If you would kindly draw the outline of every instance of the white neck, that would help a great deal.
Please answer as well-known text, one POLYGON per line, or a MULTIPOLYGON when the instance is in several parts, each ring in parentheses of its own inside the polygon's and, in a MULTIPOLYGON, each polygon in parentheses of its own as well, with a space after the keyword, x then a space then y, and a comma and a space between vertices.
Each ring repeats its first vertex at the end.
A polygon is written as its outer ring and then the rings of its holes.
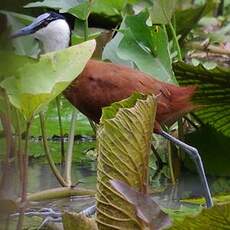
POLYGON ((58 19, 58 20, 53 21, 50 23, 45 27, 39 30, 35 33, 34 32, 34 37, 40 41, 41 41, 43 47, 43 51, 44 53, 51 52, 63 49, 68 47, 69 46, 70 38, 70 30, 69 26, 66 21, 62 19, 58 19))

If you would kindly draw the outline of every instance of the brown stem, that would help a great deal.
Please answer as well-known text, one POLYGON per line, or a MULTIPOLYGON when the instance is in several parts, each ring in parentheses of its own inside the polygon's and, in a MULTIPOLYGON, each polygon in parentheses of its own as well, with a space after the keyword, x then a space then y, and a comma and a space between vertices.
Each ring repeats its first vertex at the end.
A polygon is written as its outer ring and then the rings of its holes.
POLYGON ((223 48, 208 44, 209 45, 204 45, 199 42, 189 42, 184 45, 188 48, 195 49, 207 52, 219 54, 224 55, 228 55, 229 57, 230 53, 230 50, 225 49, 223 48))

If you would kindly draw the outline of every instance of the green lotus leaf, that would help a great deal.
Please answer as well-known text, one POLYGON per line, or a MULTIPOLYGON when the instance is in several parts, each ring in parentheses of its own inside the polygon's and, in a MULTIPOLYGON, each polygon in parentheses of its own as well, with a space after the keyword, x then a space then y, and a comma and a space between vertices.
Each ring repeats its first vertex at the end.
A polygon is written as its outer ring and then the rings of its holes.
POLYGON ((92 40, 79 45, 73 46, 67 49, 55 52, 48 53, 44 55, 41 55, 39 60, 35 62, 28 62, 27 58, 21 68, 16 68, 15 72, 0 83, 0 86, 5 89, 11 103, 18 109, 19 109, 24 116, 26 120, 29 120, 36 114, 46 105, 66 88, 81 72, 94 51, 96 41, 92 40))
POLYGON ((174 229, 176 230, 180 229, 181 230, 215 230, 220 229, 224 230, 225 229, 229 229, 230 223, 230 203, 225 203, 227 204, 217 205, 210 209, 203 209, 198 215, 192 216, 188 216, 182 221, 175 221, 173 226, 168 229, 172 230, 174 229))
POLYGON ((230 136, 230 68, 216 67, 212 69, 207 69, 202 65, 195 66, 182 62, 178 62, 173 64, 173 69, 175 73, 177 79, 181 85, 197 85, 199 90, 194 97, 194 101, 199 104, 205 105, 203 108, 196 112, 197 115, 203 122, 212 126, 227 136, 230 136))

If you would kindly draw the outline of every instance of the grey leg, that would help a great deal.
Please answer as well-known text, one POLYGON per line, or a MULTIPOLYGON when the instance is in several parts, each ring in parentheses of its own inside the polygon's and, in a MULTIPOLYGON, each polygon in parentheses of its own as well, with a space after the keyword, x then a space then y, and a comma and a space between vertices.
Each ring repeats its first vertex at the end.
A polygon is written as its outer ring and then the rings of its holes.
POLYGON ((213 203, 209 187, 205 173, 203 165, 201 158, 197 149, 177 139, 166 132, 161 130, 157 132, 157 133, 170 141, 175 144, 182 148, 186 153, 188 153, 191 158, 195 163, 198 171, 202 186, 204 191, 204 195, 206 202, 206 204, 207 208, 211 208, 213 205, 213 203))

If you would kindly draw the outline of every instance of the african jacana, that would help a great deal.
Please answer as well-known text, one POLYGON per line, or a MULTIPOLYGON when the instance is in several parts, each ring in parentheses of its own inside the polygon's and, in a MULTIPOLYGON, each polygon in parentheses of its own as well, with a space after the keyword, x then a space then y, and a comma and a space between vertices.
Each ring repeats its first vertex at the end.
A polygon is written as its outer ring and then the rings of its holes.
MULTIPOLYGON (((180 87, 157 80, 148 75, 136 70, 120 65, 116 65, 111 63, 107 63, 94 60, 90 60, 83 71, 72 83, 65 91, 64 94, 68 100, 84 114, 91 119, 98 123, 100 119, 102 107, 107 106, 114 102, 121 100, 128 97, 134 92, 149 93, 154 93, 157 97, 158 104, 154 131, 180 147, 192 158, 196 165, 204 191, 207 207, 212 207, 213 204, 210 191, 201 158, 197 149, 182 142, 161 129, 161 125, 173 121, 197 107, 190 101, 196 89, 195 87, 180 87)), ((70 36, 71 32, 68 24, 63 16, 53 12, 45 13, 36 18, 31 24, 21 29, 12 35, 12 38, 33 34, 33 36, 41 42, 44 52, 49 52, 67 48, 70 43, 70 36)))

